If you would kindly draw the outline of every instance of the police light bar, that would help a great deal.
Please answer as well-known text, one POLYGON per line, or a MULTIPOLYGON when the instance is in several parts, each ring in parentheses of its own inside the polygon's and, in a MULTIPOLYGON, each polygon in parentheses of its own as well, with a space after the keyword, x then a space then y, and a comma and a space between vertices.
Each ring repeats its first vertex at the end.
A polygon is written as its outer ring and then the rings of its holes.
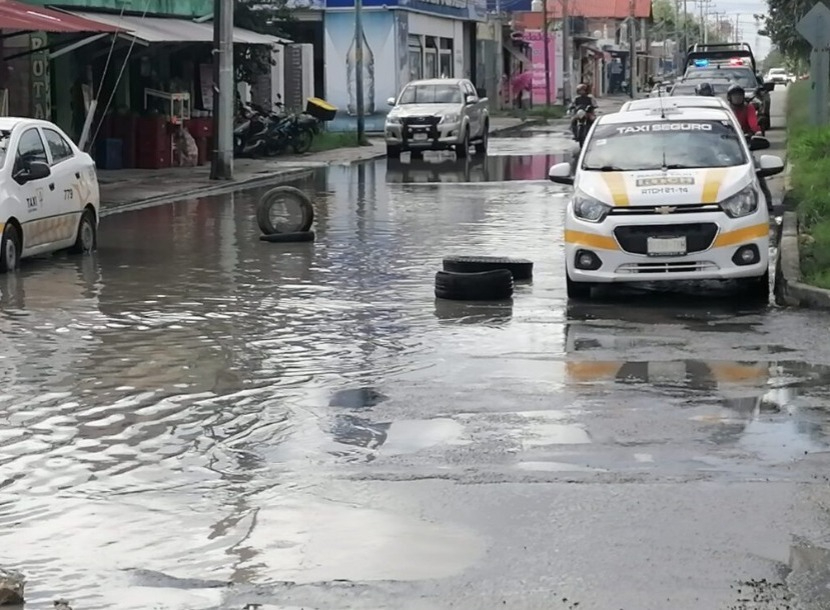
POLYGON ((729 65, 744 65, 745 63, 744 59, 739 57, 735 58, 731 58, 729 63, 731 64, 729 65))
POLYGON ((694 65, 698 67, 704 67, 709 65, 709 60, 707 59, 695 59, 694 61, 694 65))

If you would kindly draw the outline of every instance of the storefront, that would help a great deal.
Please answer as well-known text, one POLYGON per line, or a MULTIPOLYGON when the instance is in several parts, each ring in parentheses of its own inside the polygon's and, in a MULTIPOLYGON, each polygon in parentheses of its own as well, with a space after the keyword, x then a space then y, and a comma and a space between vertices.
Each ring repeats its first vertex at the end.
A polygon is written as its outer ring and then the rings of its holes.
MULTIPOLYGON (((364 121, 368 131, 382 130, 388 108, 386 100, 397 95, 402 87, 411 80, 426 78, 473 78, 475 25, 486 18, 486 0, 478 0, 469 3, 464 0, 366 0, 362 14, 362 24, 364 121)), ((337 117, 327 127, 334 131, 346 131, 356 128, 356 72, 357 68, 354 11, 351 0, 328 0, 324 17, 325 61, 325 98, 339 109, 337 117)))

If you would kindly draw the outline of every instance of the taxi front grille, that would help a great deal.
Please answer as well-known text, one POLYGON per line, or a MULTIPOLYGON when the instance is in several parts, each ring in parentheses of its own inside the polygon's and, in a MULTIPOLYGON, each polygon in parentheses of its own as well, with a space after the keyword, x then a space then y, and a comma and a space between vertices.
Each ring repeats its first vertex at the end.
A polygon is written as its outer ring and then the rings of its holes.
POLYGON ((614 229, 614 234, 621 248, 629 253, 646 255, 648 238, 667 238, 686 237, 686 252, 691 253, 703 251, 709 248, 717 235, 718 227, 715 223, 684 223, 682 224, 664 224, 619 226, 614 229))
POLYGON ((615 272, 622 273, 646 275, 662 275, 674 273, 697 272, 718 270, 718 266, 714 263, 706 261, 690 261, 686 262, 671 262, 649 263, 627 263, 619 266, 615 272))
POLYGON ((626 206, 616 206, 611 209, 610 215, 623 216, 646 215, 667 215, 696 213, 715 212, 722 212, 720 206, 716 204, 704 204, 699 204, 671 205, 670 204, 660 205, 626 206))

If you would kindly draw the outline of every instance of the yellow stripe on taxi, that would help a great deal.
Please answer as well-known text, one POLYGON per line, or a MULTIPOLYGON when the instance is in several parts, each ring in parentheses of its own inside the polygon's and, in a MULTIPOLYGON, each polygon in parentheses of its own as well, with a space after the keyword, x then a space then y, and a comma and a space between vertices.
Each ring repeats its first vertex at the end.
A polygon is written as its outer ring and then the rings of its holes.
POLYGON ((769 227, 767 223, 762 223, 723 233, 717 236, 712 247, 722 247, 731 246, 756 239, 767 237, 769 234, 769 227))
POLYGON ((611 236, 572 230, 566 230, 564 235, 566 243, 607 250, 619 250, 616 240, 611 236))
POLYGON ((601 175, 608 188, 614 205, 617 206, 626 206, 630 205, 630 201, 624 174, 620 172, 608 172, 601 175))

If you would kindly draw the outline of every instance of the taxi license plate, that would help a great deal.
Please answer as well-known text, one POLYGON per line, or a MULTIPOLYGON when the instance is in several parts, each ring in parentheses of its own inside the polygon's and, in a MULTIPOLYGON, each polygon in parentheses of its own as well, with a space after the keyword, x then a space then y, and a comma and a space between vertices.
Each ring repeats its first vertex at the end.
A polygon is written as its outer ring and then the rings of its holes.
POLYGON ((428 134, 424 133, 417 133, 413 134, 413 140, 423 141, 428 139, 428 134))
POLYGON ((647 251, 648 255, 658 256, 663 255, 682 255, 687 253, 686 236, 679 236, 681 237, 665 238, 651 237, 647 238, 647 251))

